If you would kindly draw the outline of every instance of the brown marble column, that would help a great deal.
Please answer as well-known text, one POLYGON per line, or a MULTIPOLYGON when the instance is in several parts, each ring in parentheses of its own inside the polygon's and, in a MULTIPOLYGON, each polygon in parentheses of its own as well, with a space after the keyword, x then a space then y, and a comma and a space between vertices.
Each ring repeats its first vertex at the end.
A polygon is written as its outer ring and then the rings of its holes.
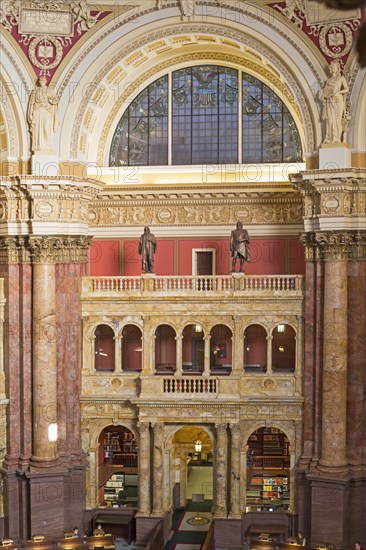
POLYGON ((215 424, 216 430, 216 494, 214 494, 215 499, 214 504, 214 517, 220 518, 227 517, 227 439, 227 425, 223 423, 215 424))
POLYGON ((322 439, 321 458, 320 462, 322 466, 339 467, 346 465, 346 433, 347 411, 347 261, 343 259, 339 260, 327 259, 325 263, 324 302, 323 361, 323 396, 322 419, 322 439))
POLYGON ((153 462, 153 509, 152 514, 159 516, 163 514, 163 476, 164 472, 163 467, 163 445, 164 423, 154 423, 153 426, 154 439, 153 462))
POLYGON ((141 422, 138 424, 139 430, 139 452, 138 471, 139 475, 138 492, 138 514, 141 516, 149 516, 151 512, 150 489, 150 422, 141 422))
POLYGON ((240 496, 240 467, 241 445, 241 432, 239 424, 230 424, 231 436, 231 459, 230 482, 230 510, 229 517, 235 518, 241 516, 240 496))

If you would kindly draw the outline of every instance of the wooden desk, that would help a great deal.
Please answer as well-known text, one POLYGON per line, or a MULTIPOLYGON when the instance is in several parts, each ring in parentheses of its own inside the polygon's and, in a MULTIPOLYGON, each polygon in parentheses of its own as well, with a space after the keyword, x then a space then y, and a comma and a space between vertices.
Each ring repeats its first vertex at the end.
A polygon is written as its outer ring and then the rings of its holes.
MULTIPOLYGON (((98 511, 96 515, 93 517, 92 524, 93 531, 99 523, 106 533, 110 533, 116 537, 122 537, 126 539, 130 545, 135 538, 136 530, 135 510, 131 510, 121 509, 124 511, 118 510, 112 510, 98 511)), ((106 537, 93 537, 99 539, 106 537)))

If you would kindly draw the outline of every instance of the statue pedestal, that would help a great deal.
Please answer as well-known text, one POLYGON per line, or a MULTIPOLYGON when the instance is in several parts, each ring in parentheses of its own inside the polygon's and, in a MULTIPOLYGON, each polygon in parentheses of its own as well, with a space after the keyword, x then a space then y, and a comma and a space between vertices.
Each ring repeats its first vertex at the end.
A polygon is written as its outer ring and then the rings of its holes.
POLYGON ((348 144, 344 143, 325 143, 320 146, 319 152, 319 170, 328 170, 344 168, 351 168, 351 152, 348 144))
POLYGON ((31 163, 32 175, 36 176, 49 177, 54 177, 59 175, 59 159, 54 152, 50 152, 50 154, 40 152, 32 155, 31 163))

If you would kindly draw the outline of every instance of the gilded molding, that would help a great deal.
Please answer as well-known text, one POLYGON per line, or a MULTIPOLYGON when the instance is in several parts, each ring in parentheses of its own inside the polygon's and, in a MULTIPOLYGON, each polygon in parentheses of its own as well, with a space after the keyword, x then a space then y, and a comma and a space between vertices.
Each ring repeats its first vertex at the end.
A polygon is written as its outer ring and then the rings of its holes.
POLYGON ((28 243, 29 253, 33 263, 86 263, 88 260, 88 252, 92 239, 91 237, 87 237, 83 236, 61 236, 51 237, 47 236, 35 237, 29 237, 28 243))

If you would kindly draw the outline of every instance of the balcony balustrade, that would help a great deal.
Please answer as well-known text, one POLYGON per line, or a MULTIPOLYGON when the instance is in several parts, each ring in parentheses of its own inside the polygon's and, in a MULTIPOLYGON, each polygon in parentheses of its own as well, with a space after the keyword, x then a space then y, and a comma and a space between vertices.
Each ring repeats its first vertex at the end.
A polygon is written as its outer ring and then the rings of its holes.
POLYGON ((225 276, 216 275, 206 276, 157 276, 152 273, 134 277, 83 277, 83 295, 88 296, 101 296, 126 294, 130 293, 136 296, 154 295, 159 296, 165 295, 169 296, 195 292, 200 295, 222 294, 226 295, 235 294, 239 292, 254 294, 274 293, 278 295, 298 295, 303 293, 303 275, 249 275, 235 273, 225 276))

